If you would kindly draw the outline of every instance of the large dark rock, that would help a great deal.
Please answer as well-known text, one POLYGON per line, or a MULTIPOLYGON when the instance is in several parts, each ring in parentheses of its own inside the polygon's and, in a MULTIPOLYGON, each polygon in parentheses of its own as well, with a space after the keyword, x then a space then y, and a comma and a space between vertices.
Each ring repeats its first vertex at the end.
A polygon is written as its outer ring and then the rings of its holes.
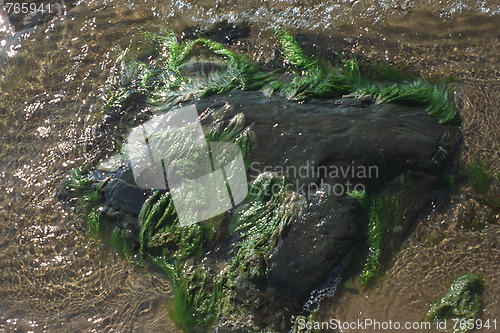
POLYGON ((279 245, 270 259, 271 269, 267 284, 280 293, 302 299, 308 296, 312 290, 325 281, 331 271, 353 246, 355 241, 360 239, 358 208, 356 200, 350 197, 328 196, 316 194, 310 201, 308 214, 294 223, 289 232, 279 245))
MULTIPOLYGON (((231 91, 230 96, 218 96, 202 99, 195 102, 198 110, 207 114, 206 122, 215 119, 227 119, 240 112, 244 112, 248 124, 253 123, 252 127, 256 134, 258 145, 254 158, 254 170, 280 166, 298 170, 297 174, 289 173, 288 177, 292 183, 301 185, 323 180, 332 180, 330 175, 319 175, 316 171, 341 169, 347 170, 348 166, 360 167, 375 167, 379 170, 376 178, 352 177, 352 173, 332 178, 338 182, 362 183, 367 186, 382 186, 403 171, 413 169, 436 175, 441 174, 448 164, 448 158, 455 150, 458 142, 457 135, 451 132, 449 126, 440 124, 423 109, 391 104, 376 104, 373 99, 342 98, 337 100, 317 101, 301 104, 277 96, 265 97, 262 93, 254 92, 231 91), (298 174, 302 167, 302 176, 298 174)), ((375 176, 374 168, 371 175, 375 176)))
POLYGON ((150 193, 150 191, 138 187, 135 182, 130 164, 129 162, 128 164, 120 168, 115 172, 111 176, 107 183, 103 186, 102 191, 106 203, 116 211, 136 217, 138 216, 142 206, 150 193))
POLYGON ((408 191, 402 196, 403 204, 407 204, 408 218, 400 224, 394 232, 394 241, 390 241, 388 246, 392 249, 397 248, 410 228, 412 219, 440 193, 440 182, 449 166, 460 140, 460 135, 450 126, 440 124, 423 109, 392 104, 376 104, 373 99, 342 98, 338 100, 318 101, 301 104, 275 96, 265 97, 261 93, 234 91, 228 96, 217 96, 198 100, 195 105, 204 116, 203 122, 210 123, 216 120, 228 119, 240 112, 244 113, 247 121, 255 132, 258 146, 253 159, 254 163, 250 176, 254 176, 258 171, 289 170, 286 176, 293 188, 305 195, 309 203, 309 211, 302 219, 296 222, 280 241, 270 260, 270 274, 266 285, 292 298, 303 299, 326 279, 330 271, 339 264, 349 251, 362 236, 359 220, 359 204, 345 194, 357 184, 372 193, 383 192, 392 193, 402 175, 406 177, 408 191), (347 171, 349 167, 356 170, 355 175, 329 172, 334 170, 347 171), (356 172, 365 169, 364 175, 356 172))
MULTIPOLYGON (((217 121, 227 121, 239 113, 243 113, 256 136, 257 145, 250 170, 249 179, 264 171, 279 171, 288 169, 287 178, 292 188, 306 196, 308 203, 308 212, 284 233, 269 260, 270 272, 268 279, 263 284, 289 297, 302 300, 308 296, 311 290, 323 283, 333 268, 339 264, 346 255, 363 236, 360 224, 359 203, 345 193, 357 184, 372 193, 384 192, 391 193, 402 174, 411 188, 405 192, 404 203, 408 205, 408 211, 411 216, 416 214, 439 194, 439 183, 448 168, 459 142, 460 136, 452 127, 440 124, 423 109, 392 104, 376 104, 372 98, 357 99, 349 97, 336 100, 320 101, 316 100, 302 104, 276 96, 268 97, 259 92, 232 91, 227 95, 213 96, 195 100, 196 107, 201 116, 202 124, 208 126, 217 121), (358 174, 358 170, 365 170, 365 174, 358 174)), ((130 168, 124 167, 114 173, 111 180, 103 188, 106 203, 117 210, 135 217, 148 194, 135 186, 130 168)), ((392 249, 397 248, 411 226, 408 218, 394 234, 397 240, 389 244, 392 249)))

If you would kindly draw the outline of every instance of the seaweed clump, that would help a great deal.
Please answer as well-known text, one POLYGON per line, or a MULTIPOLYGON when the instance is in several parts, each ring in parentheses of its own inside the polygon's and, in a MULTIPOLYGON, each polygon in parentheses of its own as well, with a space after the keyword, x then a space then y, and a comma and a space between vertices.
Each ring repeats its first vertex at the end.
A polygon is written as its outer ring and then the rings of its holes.
POLYGON ((96 184, 90 179, 84 176, 85 170, 81 167, 72 169, 65 179, 62 186, 63 190, 69 197, 78 198, 78 202, 81 204, 87 204, 91 205, 96 203, 99 199, 100 195, 99 193, 102 186, 103 182, 96 184))
POLYGON ((306 203, 305 198, 290 190, 286 185, 284 178, 271 173, 260 174, 254 182, 247 197, 230 222, 229 231, 238 239, 232 244, 233 254, 227 260, 224 269, 218 270, 207 249, 212 248, 220 235, 224 216, 218 216, 209 220, 183 227, 179 222, 170 193, 154 192, 145 202, 139 215, 140 237, 138 246, 126 236, 127 230, 114 226, 118 223, 105 213, 93 209, 89 216, 89 228, 92 233, 98 235, 108 235, 105 239, 116 249, 123 253, 128 260, 134 263, 144 265, 150 262, 163 270, 172 282, 175 299, 170 314, 180 327, 187 329, 210 327, 219 317, 230 318, 232 323, 241 322, 257 309, 246 309, 242 299, 255 298, 255 306, 259 306, 263 301, 255 284, 267 277, 269 269, 267 261, 270 253, 276 245, 281 235, 288 226, 305 211, 306 203))
POLYGON ((426 316, 429 321, 443 321, 451 318, 457 320, 457 325, 454 325, 453 333, 463 333, 473 328, 475 322, 480 316, 482 312, 482 307, 481 296, 483 289, 483 281, 479 276, 473 275, 465 275, 454 280, 448 292, 438 301, 432 304, 426 316), (472 320, 472 326, 468 323, 472 320))
POLYGON ((465 231, 480 232, 484 230, 491 224, 499 224, 500 202, 500 183, 489 168, 487 160, 482 159, 474 155, 471 161, 465 168, 456 170, 455 173, 456 177, 452 175, 452 180, 465 187, 464 192, 467 199, 460 207, 456 227, 465 231))
POLYGON ((369 196, 365 191, 351 191, 349 195, 358 200, 361 206, 364 223, 364 229, 367 239, 368 254, 362 271, 360 277, 362 285, 366 285, 374 280, 381 271, 383 264, 384 255, 386 255, 387 237, 387 230, 392 230, 405 218, 406 210, 401 203, 401 191, 391 196, 383 194, 369 196))
POLYGON ((249 59, 230 50, 222 44, 206 38, 201 38, 181 43, 173 32, 164 30, 159 34, 144 32, 149 41, 148 50, 145 55, 138 54, 139 46, 134 44, 121 53, 118 60, 121 71, 109 92, 106 110, 115 105, 126 105, 135 94, 139 93, 147 97, 149 103, 155 105, 173 105, 192 98, 226 93, 234 89, 249 90, 260 90, 268 94, 277 94, 292 100, 304 102, 313 98, 332 99, 348 95, 360 97, 372 96, 380 103, 396 103, 427 108, 428 113, 438 118, 440 122, 445 123, 455 118, 456 112, 453 102, 453 95, 448 88, 446 80, 439 82, 431 82, 415 77, 403 80, 401 75, 393 75, 394 69, 387 66, 380 70, 390 72, 391 75, 381 75, 385 80, 373 81, 361 75, 357 61, 353 59, 344 61, 344 66, 331 69, 308 57, 293 36, 288 32, 280 28, 275 28, 276 33, 282 45, 283 62, 295 73, 291 81, 283 81, 257 66, 249 59), (198 59, 205 62, 207 52, 216 70, 210 71, 204 75, 188 76, 190 66, 198 59))
POLYGON ((490 187, 493 174, 489 171, 487 163, 483 160, 473 156, 472 162, 468 165, 466 169, 461 172, 461 175, 467 183, 473 187, 477 193, 481 194, 487 192, 490 187))
POLYGON ((268 276, 269 270, 268 260, 271 252, 277 244, 281 234, 288 228, 297 216, 301 216, 306 208, 306 201, 304 197, 290 190, 284 177, 279 177, 271 173, 262 173, 255 181, 246 200, 234 214, 229 226, 231 233, 239 232, 241 241, 238 247, 238 252, 236 256, 236 262, 241 273, 254 282, 258 282, 268 276))

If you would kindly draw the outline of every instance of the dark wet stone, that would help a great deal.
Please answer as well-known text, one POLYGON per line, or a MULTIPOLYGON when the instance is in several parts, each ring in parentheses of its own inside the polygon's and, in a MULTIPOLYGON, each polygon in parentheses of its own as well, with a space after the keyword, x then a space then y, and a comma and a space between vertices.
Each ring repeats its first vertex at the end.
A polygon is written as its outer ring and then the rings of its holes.
POLYGON ((119 169, 113 173, 110 180, 102 187, 102 191, 106 204, 113 208, 117 211, 137 217, 138 216, 142 206, 145 201, 150 194, 150 191, 137 187, 135 182, 130 164, 119 169))
POLYGON ((256 176, 259 171, 277 170, 281 167, 297 170, 296 174, 289 172, 287 178, 292 186, 308 198, 309 212, 292 226, 282 239, 270 259, 270 275, 265 285, 287 296, 298 299, 304 299, 327 278, 329 273, 345 256, 363 236, 360 230, 358 203, 353 199, 346 196, 345 191, 354 190, 354 184, 361 184, 371 193, 393 193, 401 176, 405 176, 408 190, 401 197, 402 202, 407 208, 407 218, 396 229, 387 231, 394 239, 388 242, 390 250, 397 249, 407 234, 418 213, 436 199, 442 190, 442 180, 451 163, 460 142, 460 135, 449 126, 440 124, 423 109, 391 104, 376 104, 371 98, 363 99, 348 98, 299 104, 276 96, 266 97, 259 93, 235 91, 228 96, 216 96, 195 101, 199 112, 205 112, 203 122, 208 124, 218 119, 226 120, 242 111, 256 135, 258 147, 253 158, 254 164, 250 177, 256 176), (329 170, 347 170, 348 167, 377 167, 369 177, 357 174, 331 174, 329 170), (321 173, 322 168, 329 171, 321 173))
MULTIPOLYGON (((389 240, 388 247, 392 250, 397 249, 411 228, 411 223, 423 208, 429 207, 442 191, 442 181, 452 162, 460 140, 460 135, 452 126, 440 124, 423 109, 391 104, 377 104, 370 98, 363 99, 347 98, 323 101, 317 100, 301 104, 275 96, 268 97, 259 92, 232 91, 227 95, 212 96, 196 100, 195 104, 201 116, 203 125, 209 125, 217 121, 227 121, 239 113, 244 113, 246 120, 255 133, 257 144, 249 177, 250 181, 260 172, 289 167, 301 172, 286 174, 293 189, 301 192, 308 200, 308 213, 296 222, 284 233, 270 259, 270 276, 262 284, 290 298, 304 300, 312 290, 323 283, 330 272, 362 238, 359 205, 356 200, 346 195, 345 191, 354 189, 354 184, 359 184, 372 193, 393 193, 404 175, 408 190, 402 197, 402 203, 408 207, 408 218, 394 230, 388 230, 389 240), (349 174, 332 174, 323 170, 345 170, 349 167, 377 168, 371 177, 349 174), (343 187, 343 193, 331 189, 338 185, 343 187)), ((137 216, 149 192, 142 190, 135 185, 131 170, 129 166, 120 168, 103 188, 105 203, 116 210, 131 216, 137 216)))
POLYGON ((271 269, 267 284, 280 293, 302 299, 308 297, 311 291, 324 281, 325 281, 333 267, 337 266, 359 239, 361 235, 359 228, 358 204, 355 199, 348 197, 327 196, 317 195, 310 201, 309 212, 300 220, 295 222, 288 233, 280 243, 270 259, 271 269))
POLYGON ((455 151, 459 142, 458 135, 450 130, 448 126, 440 124, 423 109, 408 107, 392 104, 375 104, 372 99, 343 98, 338 100, 314 101, 302 104, 286 100, 277 96, 265 97, 262 93, 233 91, 230 96, 218 96, 202 99, 196 102, 199 112, 207 112, 206 120, 227 119, 242 111, 256 134, 258 145, 254 158, 254 169, 262 169, 267 166, 274 167, 280 166, 295 169, 297 173, 287 175, 292 183, 300 186, 318 182, 322 179, 343 183, 361 183, 370 188, 379 188, 404 171, 413 169, 439 176, 447 167, 450 157, 455 151), (321 174, 322 170, 346 169, 350 166, 377 167, 378 175, 372 167, 372 178, 358 177, 351 173, 337 177, 321 174))

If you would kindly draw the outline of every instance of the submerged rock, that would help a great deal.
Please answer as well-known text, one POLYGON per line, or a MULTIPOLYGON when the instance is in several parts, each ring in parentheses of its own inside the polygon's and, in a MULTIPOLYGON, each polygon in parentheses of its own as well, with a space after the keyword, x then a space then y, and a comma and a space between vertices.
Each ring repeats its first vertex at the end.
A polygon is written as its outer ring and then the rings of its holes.
POLYGON ((288 296, 298 298, 302 300, 310 295, 311 291, 325 281, 333 268, 337 266, 347 253, 361 237, 357 202, 352 197, 323 196, 323 194, 318 194, 310 200, 308 212, 304 217, 293 224, 288 233, 282 240, 270 258, 271 266, 269 277, 267 283, 277 291, 288 296))
MULTIPOLYGON (((414 201, 416 206, 408 208, 411 217, 438 194, 434 190, 439 187, 439 181, 443 178, 458 145, 460 136, 448 126, 440 124, 423 109, 387 104, 377 104, 371 99, 344 98, 332 101, 312 101, 306 104, 300 104, 275 96, 267 97, 257 92, 233 91, 226 96, 218 96, 201 99, 195 102, 199 110, 204 110, 204 122, 226 120, 238 113, 243 113, 255 134, 258 146, 254 155, 250 176, 270 169, 283 172, 292 188, 309 199, 308 213, 301 219, 295 222, 282 239, 270 259, 271 269, 267 285, 288 296, 300 299, 307 297, 312 288, 319 286, 328 276, 329 272, 339 263, 362 236, 358 203, 346 194, 359 188, 372 192, 380 192, 401 175, 408 175, 409 191, 409 202, 414 201)), ((399 233, 406 233, 411 223, 407 223, 399 233)))
MULTIPOLYGON (((169 62, 168 69, 141 65, 136 59, 124 64, 117 95, 107 104, 105 122, 97 128, 96 139, 92 144, 99 151, 96 158, 108 154, 99 142, 110 136, 120 137, 156 112, 168 112, 178 106, 195 103, 207 142, 229 142, 241 149, 250 189, 246 198, 234 209, 199 223, 181 225, 172 194, 168 188, 160 191, 143 190, 135 184, 130 164, 125 158, 113 157, 73 183, 85 188, 90 178, 96 182, 104 209, 92 208, 92 229, 111 233, 111 242, 118 245, 130 261, 137 256, 151 260, 168 274, 176 291, 184 321, 207 328, 218 318, 217 328, 221 331, 248 330, 284 330, 288 323, 276 319, 276 313, 290 314, 301 306, 313 290, 314 304, 328 293, 328 281, 339 281, 337 266, 345 267, 356 245, 365 240, 370 252, 362 276, 372 279, 384 259, 400 245, 418 214, 440 195, 461 138, 456 127, 445 124, 455 116, 454 106, 446 87, 418 80, 399 82, 371 82, 362 78, 355 61, 348 61, 340 73, 326 71, 305 55, 291 35, 279 30, 287 60, 299 74, 290 82, 281 81, 214 41, 202 38, 181 45, 172 33, 153 37, 169 62), (227 62, 188 61, 195 44, 207 48, 227 62), (196 71, 203 72, 196 80, 196 71)), ((201 167, 189 157, 179 161, 163 157, 165 175, 169 167, 201 167)), ((154 138, 164 143, 176 137, 176 132, 165 131, 154 138)), ((196 200, 196 193, 185 197, 196 200)), ((129 55, 125 50, 122 60, 129 55)))
MULTIPOLYGON (((308 212, 286 230, 269 260, 270 266, 269 277, 264 284, 290 297, 304 300, 312 289, 318 286, 327 278, 329 273, 363 236, 359 214, 359 204, 345 192, 361 189, 372 192, 381 191, 402 174, 410 175, 407 182, 414 178, 418 179, 409 190, 410 202, 415 200, 416 206, 411 208, 412 213, 420 210, 435 194, 435 188, 447 169, 459 141, 459 136, 448 126, 440 124, 423 109, 390 104, 376 104, 373 99, 344 98, 330 101, 313 101, 303 105, 277 96, 268 97, 259 92, 232 91, 228 94, 198 99, 193 102, 202 114, 202 124, 209 126, 215 123, 226 122, 242 112, 255 135, 258 148, 254 152, 248 178, 257 177, 260 173, 272 170, 285 177, 291 189, 305 196, 308 200, 308 212)), ((130 167, 125 165, 112 174, 110 179, 102 188, 104 199, 109 206, 123 213, 136 216, 150 192, 142 190, 135 185, 130 167)), ((408 222, 404 230, 399 232, 405 233, 409 226, 408 222)))
POLYGON ((240 112, 244 113, 248 124, 252 124, 260 148, 255 152, 252 172, 261 171, 265 168, 289 171, 286 175, 290 182, 300 186, 324 180, 330 180, 344 184, 348 181, 355 184, 361 183, 367 187, 375 189, 384 185, 403 171, 413 169, 439 176, 448 166, 449 158, 456 150, 458 137, 449 126, 440 124, 422 108, 415 108, 392 104, 377 104, 373 98, 358 99, 351 97, 334 100, 313 100, 307 103, 301 104, 275 96, 266 97, 257 92, 232 91, 227 96, 217 96, 201 99, 194 102, 199 110, 209 110, 207 120, 226 119, 240 112))
POLYGON ((150 194, 150 192, 138 187, 135 182, 129 162, 126 166, 121 167, 115 172, 113 174, 111 178, 102 188, 102 192, 105 202, 111 207, 120 212, 137 217, 144 203, 150 194))

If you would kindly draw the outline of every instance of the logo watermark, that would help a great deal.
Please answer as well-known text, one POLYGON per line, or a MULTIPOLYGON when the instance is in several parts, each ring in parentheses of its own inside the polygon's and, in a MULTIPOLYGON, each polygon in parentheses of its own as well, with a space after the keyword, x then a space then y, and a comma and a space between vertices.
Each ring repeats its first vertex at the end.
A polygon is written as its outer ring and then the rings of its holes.
POLYGON ((218 215, 232 208, 243 200, 248 192, 246 172, 242 154, 240 149, 235 143, 219 142, 207 142, 195 107, 191 105, 177 109, 156 117, 142 125, 133 129, 128 137, 126 150, 129 156, 135 181, 138 186, 145 189, 164 189, 170 191, 181 225, 189 225, 218 215))
POLYGON ((64 0, 47 0, 38 2, 8 1, 0 0, 0 5, 8 16, 10 22, 16 31, 24 30, 46 21, 54 17, 61 17, 65 15, 67 11, 67 7, 64 0))
POLYGON ((406 331, 419 332, 427 330, 431 330, 433 326, 439 329, 446 328, 446 322, 438 323, 434 325, 429 322, 402 322, 389 320, 387 321, 377 321, 379 320, 369 318, 359 319, 355 321, 343 321, 336 319, 332 319, 328 321, 309 321, 304 318, 298 318, 296 324, 298 329, 302 331, 309 330, 330 330, 339 332, 350 331, 384 332, 398 330, 402 330, 406 331))
POLYGON ((446 331, 451 329, 454 331, 463 331, 475 329, 482 329, 486 332, 497 332, 497 319, 492 320, 488 319, 484 320, 480 319, 463 319, 453 318, 435 322, 419 321, 395 321, 391 320, 381 321, 371 318, 358 319, 354 321, 343 321, 333 318, 328 321, 317 321, 302 317, 298 317, 295 324, 299 331, 322 330, 330 330, 338 332, 363 332, 390 332, 394 331, 415 332, 420 332, 433 330, 446 331))
POLYGON ((353 191, 366 191, 364 181, 371 179, 378 178, 379 174, 378 166, 372 166, 356 165, 354 161, 346 165, 318 165, 312 160, 298 166, 275 166, 263 165, 257 161, 250 164, 250 170, 254 175, 266 172, 273 172, 278 176, 286 178, 289 189, 295 191, 309 199, 311 195, 321 192, 326 195, 342 196, 353 191))

